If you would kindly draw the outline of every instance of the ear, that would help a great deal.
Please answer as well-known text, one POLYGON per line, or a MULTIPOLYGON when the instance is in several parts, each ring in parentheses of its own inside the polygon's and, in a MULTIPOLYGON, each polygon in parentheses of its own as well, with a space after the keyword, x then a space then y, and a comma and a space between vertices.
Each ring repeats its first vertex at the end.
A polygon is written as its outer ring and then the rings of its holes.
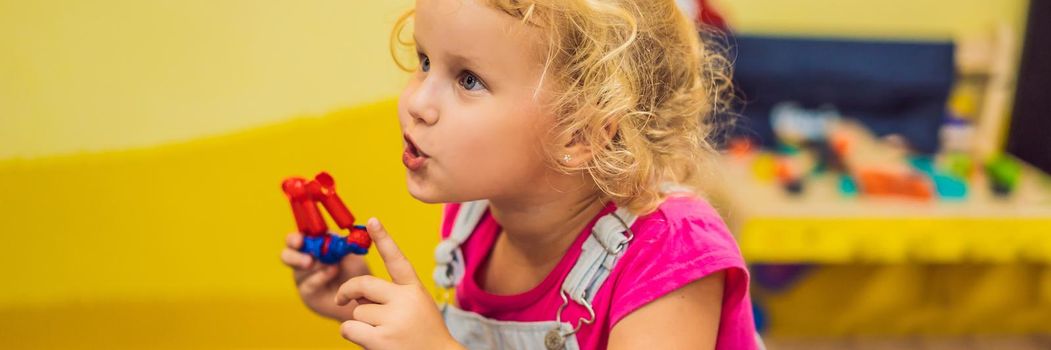
MULTIPOLYGON (((586 136, 583 132, 578 130, 567 140, 559 140, 559 148, 556 154, 557 162, 562 165, 571 168, 579 167, 590 162, 594 154, 591 143, 586 140, 586 136)), ((611 124, 607 124, 604 129, 608 139, 611 143, 617 132, 617 127, 611 124)))
POLYGON ((561 165, 570 168, 576 168, 585 164, 591 160, 593 154, 590 146, 586 141, 580 132, 575 132, 569 141, 560 140, 561 145, 556 154, 557 162, 561 165))

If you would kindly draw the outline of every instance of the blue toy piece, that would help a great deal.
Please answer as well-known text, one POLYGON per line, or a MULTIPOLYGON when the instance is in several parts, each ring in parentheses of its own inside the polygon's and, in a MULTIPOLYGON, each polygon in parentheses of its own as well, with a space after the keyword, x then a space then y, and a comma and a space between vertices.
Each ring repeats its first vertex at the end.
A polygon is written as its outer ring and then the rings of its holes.
POLYGON ((838 184, 839 189, 841 194, 846 197, 856 197, 859 192, 858 186, 856 182, 850 175, 846 174, 840 174, 838 184))
MULTIPOLYGON (((345 256, 349 254, 354 254, 361 255, 366 254, 368 249, 354 242, 350 242, 342 236, 330 233, 326 235, 312 236, 304 236, 303 244, 300 250, 313 256, 323 263, 328 264, 333 264, 338 262, 345 256)), ((354 226, 363 230, 365 229, 361 226, 354 226)))
POLYGON ((961 200, 967 197, 967 185, 964 178, 957 178, 936 168, 933 156, 911 156, 908 160, 912 167, 930 177, 940 198, 947 200, 961 200))

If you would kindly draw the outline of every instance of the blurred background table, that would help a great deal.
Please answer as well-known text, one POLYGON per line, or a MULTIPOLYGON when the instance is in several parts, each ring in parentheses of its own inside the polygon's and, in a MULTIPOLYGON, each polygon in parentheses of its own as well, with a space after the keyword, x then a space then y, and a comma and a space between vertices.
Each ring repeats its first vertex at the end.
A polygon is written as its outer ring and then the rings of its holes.
POLYGON ((727 156, 723 162, 724 181, 713 196, 738 236, 740 246, 753 271, 753 294, 765 333, 776 339, 803 337, 827 338, 865 336, 887 337, 985 335, 1051 334, 1051 181, 1042 172, 1027 166, 1013 195, 999 198, 978 178, 973 181, 967 198, 955 201, 849 197, 839 193, 835 175, 811 176, 801 193, 791 195, 775 182, 760 182, 751 170, 752 158, 727 156))

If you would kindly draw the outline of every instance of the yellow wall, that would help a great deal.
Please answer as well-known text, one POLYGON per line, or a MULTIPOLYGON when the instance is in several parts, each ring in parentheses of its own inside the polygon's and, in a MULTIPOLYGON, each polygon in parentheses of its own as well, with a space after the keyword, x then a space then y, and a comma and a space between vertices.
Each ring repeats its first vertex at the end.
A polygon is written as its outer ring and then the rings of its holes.
POLYGON ((896 0, 882 1, 860 0, 718 0, 714 2, 724 13, 731 25, 742 32, 790 35, 817 35, 863 37, 920 38, 950 39, 973 34, 981 34, 991 30, 1000 23, 1012 26, 1022 32, 1028 0, 896 0))
POLYGON ((387 44, 392 21, 412 5, 412 0, 380 1, 351 0, 277 1, 228 0, 139 1, 135 0, 36 0, 32 1, 0 0, 0 159, 139 147, 231 132, 300 115, 316 114, 394 96, 403 82, 402 74, 390 63, 387 44))
MULTIPOLYGON (((0 0, 0 239, 3 280, 0 301, 0 347, 201 347, 305 347, 342 345, 334 324, 312 317, 296 300, 288 271, 277 262, 283 236, 293 228, 292 218, 277 185, 285 175, 307 175, 323 169, 332 171, 350 208, 360 217, 377 216, 383 218, 424 277, 431 269, 430 251, 437 239, 438 208, 414 202, 405 192, 392 99, 405 76, 390 63, 386 41, 391 23, 412 1, 331 0, 303 2, 265 1, 0 0)), ((900 33, 911 36, 984 29, 992 17, 1018 21, 1022 1, 795 1, 723 0, 728 17, 745 32, 875 35, 900 33), (838 8, 855 10, 850 17, 830 12, 838 8)))

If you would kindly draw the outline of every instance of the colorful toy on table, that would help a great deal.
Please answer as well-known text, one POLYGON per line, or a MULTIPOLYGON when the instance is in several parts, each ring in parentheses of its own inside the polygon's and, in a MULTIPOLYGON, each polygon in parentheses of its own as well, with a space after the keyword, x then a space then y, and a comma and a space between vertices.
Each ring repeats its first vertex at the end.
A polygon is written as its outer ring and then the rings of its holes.
POLYGON ((347 254, 366 254, 371 244, 371 240, 364 226, 354 226, 355 218, 336 193, 334 179, 326 172, 320 172, 312 181, 299 177, 286 178, 282 183, 282 189, 289 200, 300 233, 304 236, 302 248, 300 250, 311 255, 323 263, 328 264, 338 263, 347 254), (349 230, 349 234, 344 237, 330 232, 318 207, 318 202, 322 205, 341 229, 349 230))
POLYGON ((814 169, 814 162, 811 154, 804 152, 797 148, 784 144, 779 147, 778 154, 775 165, 775 175, 778 182, 789 194, 797 195, 802 193, 805 185, 804 181, 809 173, 814 169))
POLYGON ((908 161, 914 168, 930 178, 939 197, 943 199, 952 200, 964 199, 967 194, 967 189, 966 178, 956 177, 951 171, 944 171, 935 166, 936 164, 934 157, 926 155, 914 155, 909 157, 908 161))
POLYGON ((912 172, 902 172, 887 168, 872 167, 858 171, 857 175, 859 188, 863 194, 875 196, 898 196, 924 200, 931 200, 934 196, 934 186, 929 178, 920 173, 912 172))
MULTIPOLYGON (((857 121, 841 116, 834 107, 823 107, 816 109, 805 109, 794 103, 789 102, 776 105, 771 112, 772 127, 779 141, 773 175, 788 193, 799 194, 805 189, 805 180, 812 175, 831 173, 838 175, 838 187, 844 196, 894 196, 928 201, 934 198, 959 199, 967 196, 966 178, 954 176, 954 172, 966 172, 966 164, 957 157, 952 167, 935 167, 934 156, 915 154, 905 138, 894 134, 878 137, 857 121)), ((966 121, 947 120, 946 136, 960 147, 965 147, 969 135, 966 121)), ((759 163, 764 160, 756 157, 755 172, 768 172, 771 165, 759 163)))
POLYGON ((754 141, 747 137, 739 137, 741 136, 732 138, 728 143, 726 150, 729 155, 736 158, 747 158, 755 154, 757 150, 757 147, 754 141))
POLYGON ((751 167, 751 172, 753 176, 759 183, 766 184, 773 183, 777 178, 777 160, 775 156, 767 152, 761 152, 753 159, 751 167))
POLYGON ((934 199, 935 185, 926 174, 911 167, 907 161, 909 151, 900 139, 890 138, 878 139, 860 124, 844 121, 837 124, 828 139, 833 151, 842 162, 845 173, 854 179, 841 179, 840 188, 846 196, 858 193, 868 196, 893 196, 924 200, 934 199))
POLYGON ((947 172, 954 177, 965 181, 971 178, 976 171, 975 161, 973 159, 970 155, 961 153, 950 153, 942 156, 942 161, 947 172))
POLYGON ((1021 176, 1022 168, 1021 164, 1017 161, 1010 157, 1005 155, 1000 155, 987 163, 985 167, 990 186, 994 193, 1000 196, 1005 196, 1009 195, 1014 191, 1021 176))
POLYGON ((771 107, 771 126, 779 142, 775 167, 776 179, 789 194, 801 194, 805 189, 805 181, 810 174, 823 173, 828 170, 839 170, 839 163, 830 149, 827 138, 832 127, 840 121, 840 114, 834 107, 826 106, 816 109, 807 109, 794 102, 783 102, 771 107))
MULTIPOLYGON (((967 196, 967 182, 975 172, 975 165, 972 159, 974 138, 976 132, 973 123, 962 115, 973 116, 977 110, 969 93, 960 93, 959 91, 970 91, 964 88, 955 93, 950 106, 950 111, 944 121, 940 131, 940 136, 942 144, 938 162, 940 166, 931 168, 928 172, 934 180, 940 196, 947 199, 959 199, 967 196)), ((918 164, 914 161, 914 165, 918 164)))
POLYGON ((856 197, 859 193, 859 189, 857 183, 853 177, 846 173, 840 173, 838 180, 838 188, 841 194, 845 197, 856 197))

